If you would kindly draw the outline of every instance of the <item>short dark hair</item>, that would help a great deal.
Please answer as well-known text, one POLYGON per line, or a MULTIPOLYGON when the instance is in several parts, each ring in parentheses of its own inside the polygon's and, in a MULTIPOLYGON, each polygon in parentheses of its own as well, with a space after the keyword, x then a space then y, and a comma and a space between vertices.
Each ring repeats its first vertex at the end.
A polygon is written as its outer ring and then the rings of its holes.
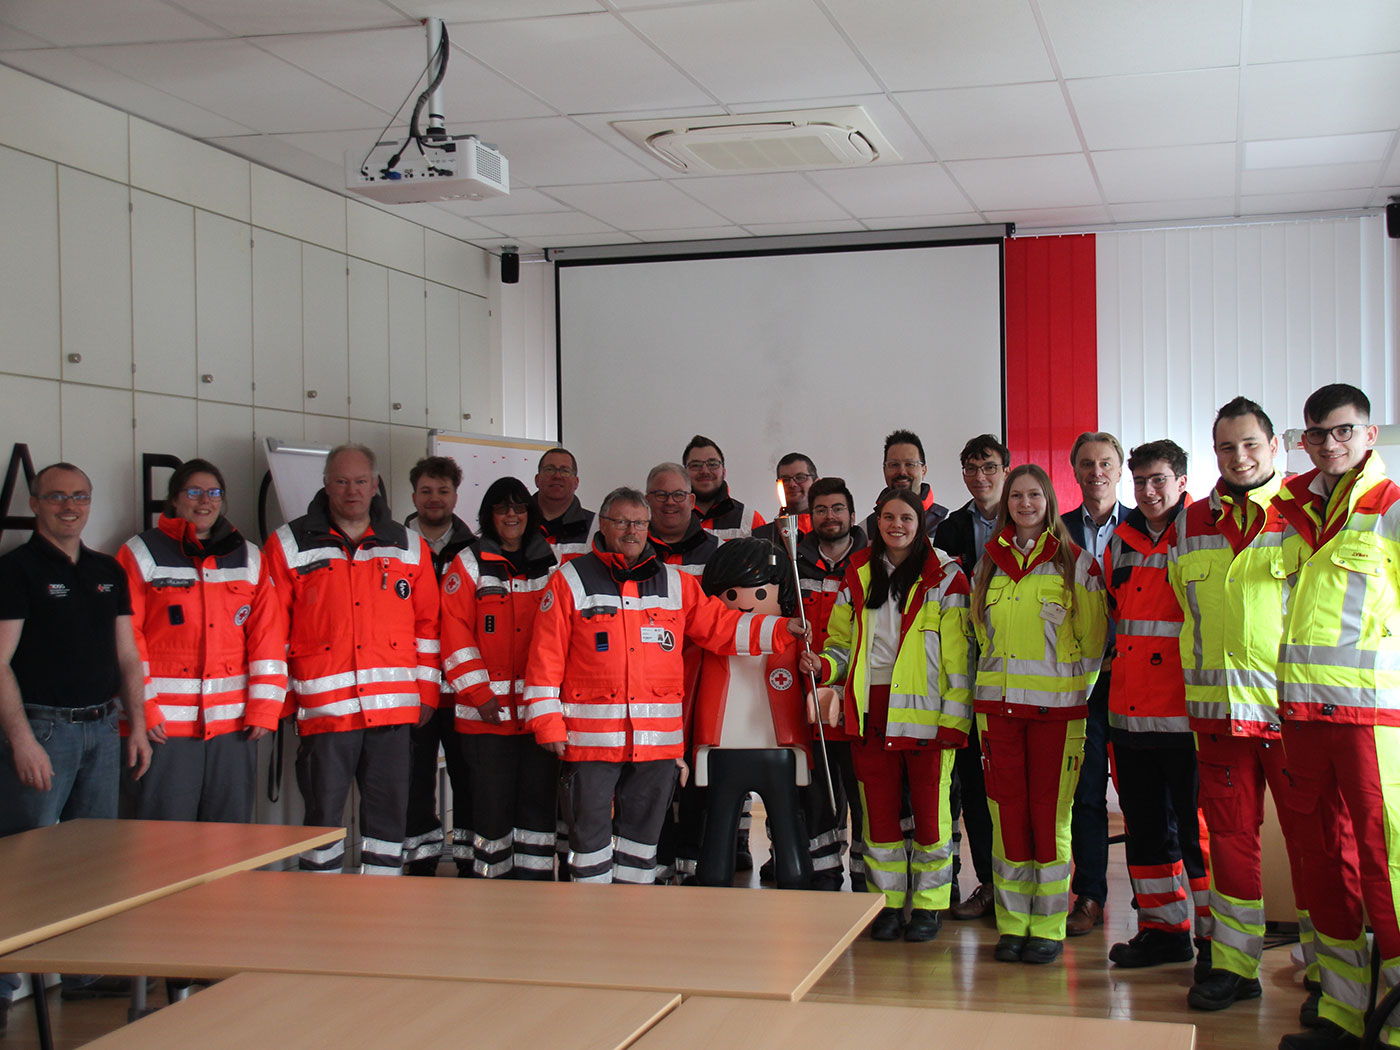
POLYGON ((174 516, 174 501, 179 492, 187 486, 190 478, 197 473, 208 473, 215 477, 223 494, 224 502, 226 507, 228 495, 224 477, 218 467, 208 460, 199 457, 184 461, 172 474, 167 485, 167 498, 163 511, 168 516, 174 516))
POLYGON ((1127 463, 1130 471, 1138 469, 1159 461, 1166 462, 1177 476, 1186 475, 1188 460, 1187 453, 1176 443, 1169 439, 1161 439, 1134 447, 1131 451, 1127 463))
POLYGON ((926 462, 925 450, 920 439, 913 431, 906 429, 896 429, 885 437, 883 455, 887 456, 891 447, 897 444, 912 444, 917 448, 920 460, 926 462))
POLYGON ((965 466, 972 458, 984 458, 994 454, 998 456, 1003 467, 1010 467, 1010 449, 994 435, 989 433, 984 433, 969 440, 964 446, 960 454, 960 465, 965 466))
POLYGON ((527 487, 518 478, 507 476, 498 479, 489 486, 483 496, 478 515, 479 535, 499 544, 500 538, 494 524, 493 509, 496 505, 505 502, 525 503, 527 519, 522 541, 522 549, 532 537, 542 532, 543 522, 540 512, 527 487))
POLYGON ((461 485, 463 472, 453 458, 442 456, 427 456, 419 459, 410 472, 409 478, 411 486, 415 489, 420 479, 424 476, 432 478, 450 480, 455 488, 461 485))
POLYGON ((543 467, 545 459, 552 454, 566 454, 570 459, 572 468, 576 475, 578 471, 576 458, 570 450, 561 446, 556 446, 547 450, 541 455, 537 468, 537 473, 541 471, 543 467))
POLYGON ((725 456, 719 445, 712 439, 700 434, 696 434, 685 447, 681 460, 683 464, 687 461, 693 449, 700 447, 714 447, 722 464, 725 462, 725 456))
POLYGON ((1248 415, 1254 415, 1267 439, 1271 439, 1276 435, 1270 418, 1259 403, 1242 396, 1237 396, 1220 408, 1212 425, 1212 440, 1215 440, 1216 428, 1219 422, 1225 419, 1239 418, 1248 415))
POLYGON ((65 461, 60 461, 48 465, 40 469, 34 476, 29 485, 30 495, 36 498, 40 495, 42 478, 46 473, 56 470, 65 470, 81 474, 88 482, 89 489, 93 488, 90 477, 80 467, 65 461))
POLYGON ((810 457, 803 453, 797 452, 789 452, 778 460, 775 470, 780 469, 785 466, 788 466, 800 461, 806 463, 808 471, 814 475, 819 475, 814 463, 810 457))
POLYGON ((1353 385, 1342 383, 1324 385, 1310 395, 1304 405, 1304 417, 1306 422, 1314 424, 1319 423, 1336 410, 1345 407, 1354 407, 1369 423, 1371 410, 1370 401, 1363 391, 1353 385))
POLYGON ((850 511, 854 516, 855 510, 854 499, 844 479, 840 477, 833 476, 817 479, 808 490, 808 502, 809 508, 819 498, 830 495, 841 494, 846 500, 850 511))

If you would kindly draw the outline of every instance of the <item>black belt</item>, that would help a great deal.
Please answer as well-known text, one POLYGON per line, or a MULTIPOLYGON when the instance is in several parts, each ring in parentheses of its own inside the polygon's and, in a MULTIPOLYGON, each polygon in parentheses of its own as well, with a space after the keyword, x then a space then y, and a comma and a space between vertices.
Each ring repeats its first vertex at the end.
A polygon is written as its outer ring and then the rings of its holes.
POLYGON ((26 715, 43 720, 71 723, 83 723, 99 721, 115 710, 118 702, 115 698, 102 704, 84 707, 55 707, 27 704, 23 704, 26 715))

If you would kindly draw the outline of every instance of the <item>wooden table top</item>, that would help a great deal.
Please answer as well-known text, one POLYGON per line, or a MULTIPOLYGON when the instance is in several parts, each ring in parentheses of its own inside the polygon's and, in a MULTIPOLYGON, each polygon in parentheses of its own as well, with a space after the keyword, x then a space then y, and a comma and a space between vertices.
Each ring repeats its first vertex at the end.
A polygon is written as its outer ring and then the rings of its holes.
POLYGON ((623 1050, 681 1002, 679 994, 667 993, 414 980, 398 978, 242 973, 86 1045, 93 1050, 244 1050, 250 1047, 324 1047, 339 1050, 384 1050, 388 1047, 521 1047, 546 1046, 554 1050, 623 1050))
POLYGON ((1007 1047, 1033 1047, 1037 1050, 1081 1050, 1085 1047, 1133 1046, 1133 1050, 1192 1050, 1195 1044, 1195 1025, 1090 1018, 932 1009, 913 1006, 875 1006, 808 1002, 788 1003, 708 997, 688 999, 634 1044, 633 1050, 710 1050, 741 1045, 749 1050, 809 1050, 813 1047, 861 1046, 871 1043, 877 1033, 881 1046, 955 1047, 959 1050, 1002 1050, 1007 1047))
POLYGON ((8 952, 204 882, 263 865, 343 838, 344 828, 153 821, 79 819, 0 838, 0 952, 8 952))
POLYGON ((0 970, 226 978, 245 971, 474 980, 798 1000, 882 907, 882 895, 699 887, 648 887, 444 878, 389 878, 285 872, 247 872, 209 883, 120 914, 0 959, 0 970))

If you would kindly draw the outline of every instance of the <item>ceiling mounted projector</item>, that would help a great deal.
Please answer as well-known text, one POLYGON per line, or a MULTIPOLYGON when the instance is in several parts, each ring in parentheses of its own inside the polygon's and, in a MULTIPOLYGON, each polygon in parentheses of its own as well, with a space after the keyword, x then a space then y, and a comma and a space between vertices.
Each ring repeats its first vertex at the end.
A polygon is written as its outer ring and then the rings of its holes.
POLYGON ((346 189, 384 204, 404 204, 454 200, 478 201, 509 193, 508 161, 500 152, 471 135, 436 140, 423 139, 420 150, 411 143, 391 169, 386 165, 402 145, 396 141, 379 142, 366 154, 359 149, 346 151, 346 189))

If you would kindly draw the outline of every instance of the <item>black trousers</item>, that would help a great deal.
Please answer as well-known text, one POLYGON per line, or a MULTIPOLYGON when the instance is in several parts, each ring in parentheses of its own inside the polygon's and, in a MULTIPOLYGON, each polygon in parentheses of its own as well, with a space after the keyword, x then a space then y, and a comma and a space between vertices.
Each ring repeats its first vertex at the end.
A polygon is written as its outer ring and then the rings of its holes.
POLYGON ((991 885, 992 881, 992 823, 987 800, 980 742, 974 722, 969 732, 967 746, 955 752, 954 775, 959 786, 962 820, 976 877, 979 884, 991 885))
POLYGON ((533 735, 510 735, 483 733, 462 733, 457 736, 460 760, 467 769, 470 785, 473 873, 479 877, 548 880, 553 879, 559 762, 557 757, 537 744, 533 735))
MULTIPOLYGON (((812 867, 815 887, 838 889, 842 873, 842 850, 846 842, 845 821, 848 804, 846 791, 834 750, 838 745, 829 742, 828 749, 836 806, 834 812, 828 796, 826 774, 820 755, 815 755, 810 784, 798 789, 808 838, 808 850, 812 867)), ((770 817, 770 841, 772 836, 770 817)))
POLYGON ((132 781, 129 768, 122 766, 123 815, 137 819, 245 823, 252 821, 256 783, 257 745, 240 730, 206 739, 173 737, 152 746, 152 764, 140 781, 132 781))
POLYGON ((657 844, 664 818, 675 789, 678 768, 671 758, 640 762, 564 762, 563 784, 567 796, 570 825, 570 880, 580 882, 652 884, 655 880, 657 844))
MULTIPOLYGON (((362 868, 365 874, 400 874, 406 815, 410 758, 410 726, 401 725, 301 736, 296 759, 297 782, 305 803, 305 826, 339 826, 352 781, 358 786, 360 797, 359 819, 362 868)), ((338 871, 343 867, 344 840, 322 849, 304 852, 299 859, 299 868, 312 871, 338 871)))
POLYGON ((777 883, 782 888, 805 888, 810 884, 813 870, 801 801, 796 784, 796 757, 790 749, 715 749, 708 752, 709 778, 705 825, 697 871, 697 881, 704 886, 731 886, 734 876, 734 843, 738 833, 743 804, 750 791, 757 791, 765 802, 772 839, 772 852, 777 883))
POLYGON ((454 822, 452 854, 460 869, 471 864, 472 826, 469 821, 471 809, 469 785, 454 724, 455 701, 445 693, 435 714, 425 725, 412 727, 410 734, 411 759, 404 856, 405 865, 423 864, 431 869, 435 867, 445 848, 442 832, 443 818, 437 793, 437 754, 441 746, 452 793, 454 822))

